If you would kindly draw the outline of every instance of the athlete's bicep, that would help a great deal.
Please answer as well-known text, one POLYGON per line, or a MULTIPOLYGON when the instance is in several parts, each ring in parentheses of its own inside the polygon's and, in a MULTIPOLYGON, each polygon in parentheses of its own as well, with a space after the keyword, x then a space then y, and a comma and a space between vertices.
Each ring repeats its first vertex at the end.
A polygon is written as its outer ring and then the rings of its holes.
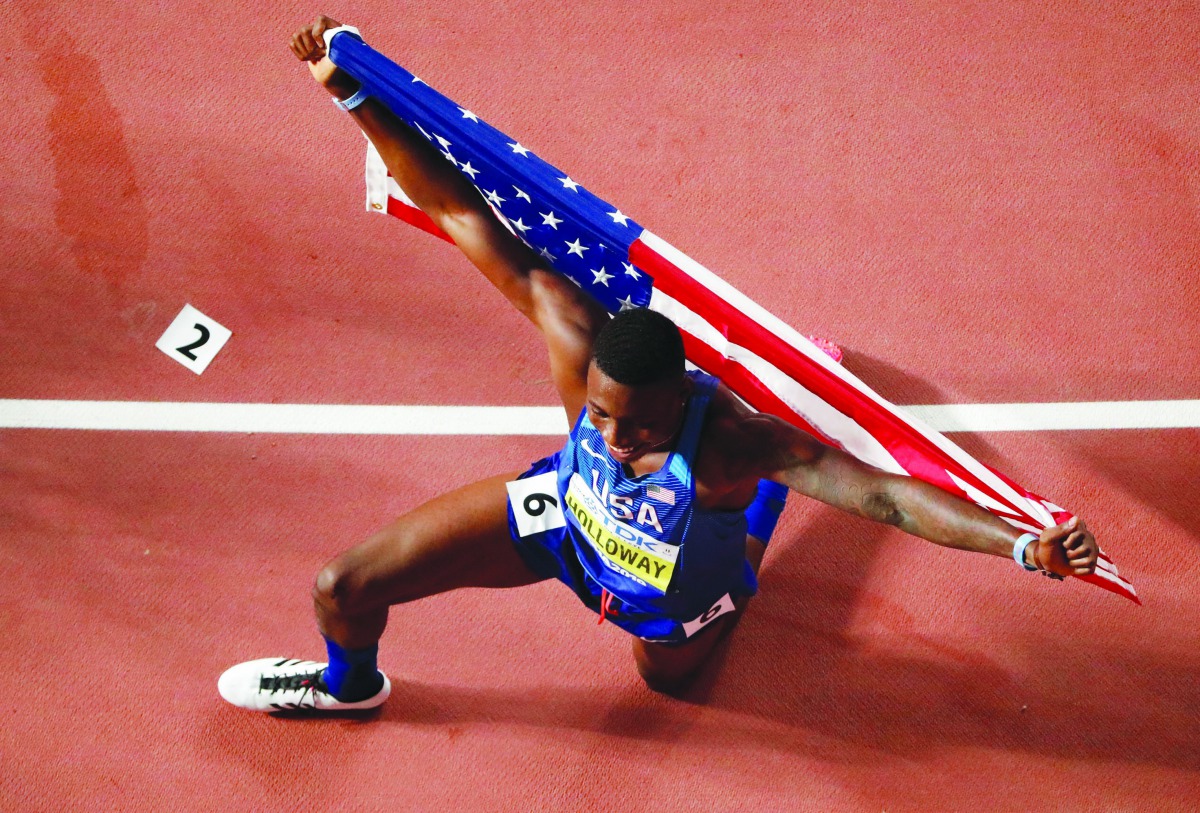
POLYGON ((891 489, 898 477, 873 467, 836 448, 823 443, 797 428, 773 417, 768 433, 775 451, 769 455, 772 470, 765 477, 785 484, 791 489, 847 512, 879 522, 897 524, 901 518, 891 489))
POLYGON ((564 277, 548 270, 538 269, 532 276, 532 295, 535 302, 533 320, 543 334, 548 350, 552 378, 570 423, 577 418, 587 400, 587 373, 596 336, 610 317, 596 300, 585 293, 564 277))
POLYGON ((529 248, 512 234, 487 207, 481 197, 480 209, 444 215, 437 222, 476 268, 522 313, 533 321, 535 307, 531 275, 534 268, 538 267, 540 260, 529 248))
POLYGON ((508 229, 489 211, 459 214, 446 219, 443 226, 466 256, 542 333, 548 348, 552 378, 571 422, 576 417, 586 401, 586 383, 587 369, 595 336, 609 317, 603 307, 592 297, 565 277, 545 267, 541 258, 507 230, 508 229))

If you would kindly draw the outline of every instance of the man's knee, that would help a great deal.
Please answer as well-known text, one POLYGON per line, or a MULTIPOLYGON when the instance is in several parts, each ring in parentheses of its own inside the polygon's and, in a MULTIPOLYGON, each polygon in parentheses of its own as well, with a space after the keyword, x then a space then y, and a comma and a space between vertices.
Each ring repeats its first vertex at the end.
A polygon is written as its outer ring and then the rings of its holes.
POLYGON ((684 671, 674 667, 666 667, 660 664, 647 663, 638 658, 637 667, 640 676, 648 688, 655 692, 668 695, 676 695, 686 687, 699 669, 699 664, 684 671))
POLYGON ((336 558, 324 566, 317 574, 313 588, 313 601, 326 609, 344 616, 353 616, 376 610, 381 606, 386 607, 388 602, 377 595, 378 590, 372 588, 372 581, 365 563, 351 551, 336 558))
POLYGON ((720 617, 682 645, 670 646, 634 639, 633 651, 635 663, 642 679, 651 690, 668 695, 676 694, 685 689, 712 657, 719 643, 738 622, 748 602, 746 597, 735 600, 736 610, 720 617))
POLYGON ((702 639, 679 646, 671 647, 635 640, 634 647, 634 659, 639 674, 647 687, 656 692, 671 695, 676 694, 683 690, 700 670, 710 655, 712 642, 702 639))
POLYGON ((346 604, 354 599, 354 593, 347 569, 339 558, 325 565, 318 573, 315 580, 312 593, 314 602, 326 609, 344 612, 346 604))
POLYGON ((342 553, 325 565, 317 574, 313 589, 314 602, 328 610, 348 616, 374 612, 427 595, 420 582, 424 573, 427 579, 429 567, 423 567, 420 541, 403 519, 381 530, 362 543, 342 553))

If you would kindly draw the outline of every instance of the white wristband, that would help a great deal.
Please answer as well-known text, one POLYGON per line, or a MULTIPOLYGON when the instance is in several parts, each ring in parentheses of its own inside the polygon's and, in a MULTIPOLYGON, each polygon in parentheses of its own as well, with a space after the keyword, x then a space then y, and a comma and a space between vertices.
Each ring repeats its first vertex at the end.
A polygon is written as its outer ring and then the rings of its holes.
POLYGON ((1024 569, 1028 571, 1037 571, 1037 567, 1027 565, 1024 560, 1026 550, 1029 545, 1035 542, 1039 541, 1039 537, 1032 533, 1025 533, 1015 541, 1013 549, 1013 557, 1016 563, 1024 569))
POLYGON ((335 97, 333 100, 335 106, 344 111, 349 112, 364 102, 370 97, 370 93, 366 89, 365 85, 360 85, 360 88, 350 97, 344 100, 340 100, 335 97))
POLYGON ((352 34, 360 40, 363 40, 360 32, 356 27, 348 25, 345 25, 326 30, 322 36, 328 54, 332 40, 335 35, 342 32, 347 32, 352 34))

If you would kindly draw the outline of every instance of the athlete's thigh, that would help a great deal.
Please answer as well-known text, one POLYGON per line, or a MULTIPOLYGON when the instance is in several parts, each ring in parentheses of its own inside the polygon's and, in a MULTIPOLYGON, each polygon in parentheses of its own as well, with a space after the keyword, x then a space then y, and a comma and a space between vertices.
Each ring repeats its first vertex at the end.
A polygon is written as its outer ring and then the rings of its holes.
MULTIPOLYGON (((669 687, 683 682, 698 669, 708 659, 716 645, 738 623, 748 604, 749 596, 736 599, 734 611, 716 620, 681 645, 668 645, 652 643, 637 638, 633 639, 633 654, 640 673, 651 683, 657 682, 669 687)), ((765 545, 758 539, 748 536, 746 542, 746 552, 747 560, 757 576, 765 550, 765 545)))
POLYGON ((739 600, 737 609, 714 621, 683 644, 671 645, 650 642, 637 638, 633 638, 633 654, 639 673, 653 686, 671 689, 683 683, 698 670, 711 655, 716 645, 738 622, 749 598, 739 600))
POLYGON ((390 604, 408 601, 462 587, 515 587, 544 580, 525 565, 511 538, 508 523, 506 482, 517 478, 517 473, 489 478, 446 493, 414 509, 340 557, 339 567, 350 570, 357 585, 368 591, 375 601, 384 600, 390 604))

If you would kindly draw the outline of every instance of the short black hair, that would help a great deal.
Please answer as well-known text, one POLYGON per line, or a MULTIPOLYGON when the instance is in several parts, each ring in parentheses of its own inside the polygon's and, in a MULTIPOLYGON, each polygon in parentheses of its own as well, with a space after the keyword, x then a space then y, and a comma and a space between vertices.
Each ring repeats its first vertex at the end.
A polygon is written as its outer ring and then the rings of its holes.
POLYGON ((681 335, 674 323, 663 315, 645 308, 635 308, 619 312, 600 331, 593 345, 592 358, 600 371, 617 383, 628 386, 639 386, 666 381, 683 375, 685 357, 681 335))

